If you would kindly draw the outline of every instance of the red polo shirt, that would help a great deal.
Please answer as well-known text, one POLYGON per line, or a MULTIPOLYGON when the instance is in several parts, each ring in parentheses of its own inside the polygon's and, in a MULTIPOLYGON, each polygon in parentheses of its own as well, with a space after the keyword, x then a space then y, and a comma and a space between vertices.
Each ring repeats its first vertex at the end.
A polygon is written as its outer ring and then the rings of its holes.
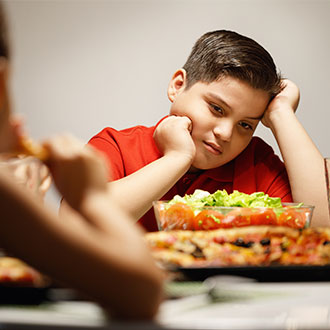
MULTIPOLYGON (((229 194, 235 190, 250 194, 257 191, 262 191, 272 197, 279 197, 286 202, 292 202, 291 191, 286 171, 283 163, 278 156, 274 154, 273 149, 261 139, 254 136, 247 147, 240 155, 230 162, 218 168, 202 171, 198 173, 185 174, 161 199, 166 200, 173 198, 176 195, 192 194, 197 189, 202 189, 212 193, 219 189, 226 189, 229 194)), ((104 152, 110 164, 112 170, 108 177, 112 180, 116 180, 131 174, 139 169, 161 157, 153 138, 155 127, 137 126, 119 131, 108 127, 90 139, 89 144, 104 152)), ((153 211, 151 208, 139 221, 147 231, 158 231, 153 211)))

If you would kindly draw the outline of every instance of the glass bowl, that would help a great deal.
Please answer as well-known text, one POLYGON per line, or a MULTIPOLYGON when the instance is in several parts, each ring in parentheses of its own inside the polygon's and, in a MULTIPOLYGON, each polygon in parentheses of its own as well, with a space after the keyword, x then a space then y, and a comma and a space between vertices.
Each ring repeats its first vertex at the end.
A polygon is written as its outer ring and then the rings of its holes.
POLYGON ((265 225, 284 226, 301 229, 309 227, 311 222, 314 206, 304 205, 300 203, 283 203, 283 207, 275 208, 255 207, 251 208, 245 207, 227 207, 215 206, 193 207, 187 204, 179 202, 177 203, 170 203, 167 201, 154 201, 153 206, 157 223, 158 229, 166 231, 171 230, 210 230, 224 228, 265 225))

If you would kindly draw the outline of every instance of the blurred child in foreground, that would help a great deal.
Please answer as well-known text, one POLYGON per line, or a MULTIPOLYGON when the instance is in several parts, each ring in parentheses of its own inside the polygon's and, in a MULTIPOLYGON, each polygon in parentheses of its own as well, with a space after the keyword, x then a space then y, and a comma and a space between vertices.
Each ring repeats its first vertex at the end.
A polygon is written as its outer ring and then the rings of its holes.
MULTIPOLYGON (((70 136, 62 136, 51 139, 44 144, 49 156, 47 162, 55 184, 58 189, 75 212, 59 219, 55 211, 41 203, 39 199, 15 182, 5 170, 0 170, 0 206, 1 211, 0 234, 1 246, 17 257, 21 258, 36 268, 67 285, 76 289, 98 302, 114 316, 129 319, 145 319, 154 317, 161 299, 162 274, 153 261, 142 239, 142 231, 131 224, 130 218, 109 199, 107 194, 108 186, 107 182, 108 170, 102 156, 91 147, 85 148, 81 142, 70 136)), ((10 108, 10 99, 7 91, 10 59, 8 48, 3 11, 1 6, 0 19, 0 152, 16 152, 21 138, 21 125, 12 118, 10 108)))

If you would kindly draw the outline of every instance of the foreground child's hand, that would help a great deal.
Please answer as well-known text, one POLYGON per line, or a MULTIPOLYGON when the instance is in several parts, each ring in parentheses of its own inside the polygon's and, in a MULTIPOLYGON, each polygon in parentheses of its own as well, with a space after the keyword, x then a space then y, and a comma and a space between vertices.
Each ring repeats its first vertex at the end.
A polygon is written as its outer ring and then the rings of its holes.
POLYGON ((187 157, 191 163, 195 156, 196 149, 193 141, 191 135, 192 125, 191 121, 188 117, 174 116, 169 116, 162 121, 157 127, 154 133, 154 139, 156 143, 159 150, 165 155, 173 153, 180 157, 187 157))
POLYGON ((29 193, 31 193, 42 200, 50 187, 51 183, 51 179, 49 171, 47 167, 41 162, 37 159, 33 157, 27 157, 23 155, 16 157, 9 157, 5 154, 6 155, 1 155, 0 162, 0 169, 6 172, 9 177, 19 185, 25 189, 27 189, 29 193))
POLYGON ((282 81, 283 88, 281 92, 273 98, 273 99, 269 104, 262 119, 262 123, 267 127, 272 127, 272 121, 274 117, 280 112, 292 111, 295 112, 298 106, 299 102, 300 95, 299 88, 291 81, 286 79, 282 81))
POLYGON ((45 147, 49 150, 49 158, 48 162, 55 184, 60 192, 69 204, 75 209, 79 209, 84 200, 91 192, 94 194, 99 192, 104 193, 107 188, 107 180, 108 170, 105 161, 99 152, 89 146, 86 146, 81 142, 71 136, 61 136, 52 139, 45 143, 45 147))
POLYGON ((8 116, 0 112, 0 153, 11 153, 16 151, 19 147, 19 142, 23 134, 23 126, 22 119, 18 116, 8 116))

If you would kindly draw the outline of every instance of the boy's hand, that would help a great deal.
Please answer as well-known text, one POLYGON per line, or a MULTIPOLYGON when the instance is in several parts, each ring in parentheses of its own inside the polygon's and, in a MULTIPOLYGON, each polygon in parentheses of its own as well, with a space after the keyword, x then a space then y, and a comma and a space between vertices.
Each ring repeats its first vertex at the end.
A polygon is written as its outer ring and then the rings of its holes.
POLYGON ((75 209, 79 209, 82 203, 89 193, 104 193, 107 188, 107 183, 108 169, 105 160, 100 153, 90 146, 86 146, 81 142, 71 136, 60 136, 47 141, 44 145, 49 152, 49 156, 48 165, 53 176, 54 182, 60 192, 69 204, 75 209))
POLYGON ((291 111, 295 112, 298 106, 300 97, 299 88, 291 81, 286 79, 282 81, 283 90, 278 94, 277 94, 269 104, 266 110, 262 119, 262 123, 267 127, 272 127, 272 117, 277 113, 281 111, 291 111))
POLYGON ((173 116, 173 115, 164 119, 157 127, 154 133, 154 139, 156 143, 159 150, 165 155, 176 153, 177 156, 182 157, 186 156, 192 162, 195 156, 196 150, 194 143, 191 136, 192 126, 192 122, 188 117, 182 116, 173 116))

